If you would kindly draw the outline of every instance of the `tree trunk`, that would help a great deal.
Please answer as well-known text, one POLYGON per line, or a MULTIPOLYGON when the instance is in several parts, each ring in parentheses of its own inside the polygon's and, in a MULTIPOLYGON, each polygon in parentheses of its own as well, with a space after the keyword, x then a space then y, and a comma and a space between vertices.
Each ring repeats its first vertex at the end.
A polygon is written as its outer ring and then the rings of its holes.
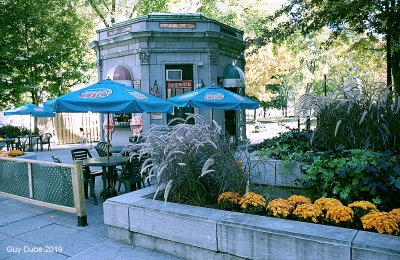
POLYGON ((391 38, 390 34, 387 34, 387 44, 386 48, 387 54, 387 87, 389 87, 391 92, 393 91, 392 82, 392 73, 391 56, 391 38))
MULTIPOLYGON (((392 58, 391 56, 392 62, 392 69, 394 88, 396 92, 396 93, 400 95, 400 50, 398 49, 396 49, 396 50, 392 52, 392 58)), ((400 44, 398 40, 398 38, 396 44, 398 45, 400 44)))
POLYGON ((254 121, 256 121, 256 119, 257 109, 254 109, 254 121))

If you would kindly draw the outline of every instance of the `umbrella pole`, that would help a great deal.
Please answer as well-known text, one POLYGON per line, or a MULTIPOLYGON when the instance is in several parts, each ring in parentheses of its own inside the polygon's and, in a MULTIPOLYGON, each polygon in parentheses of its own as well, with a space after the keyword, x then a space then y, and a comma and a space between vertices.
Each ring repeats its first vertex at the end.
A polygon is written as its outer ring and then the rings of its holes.
POLYGON ((28 141, 29 142, 28 145, 29 146, 28 149, 29 151, 33 151, 32 138, 32 131, 31 120, 32 116, 30 112, 29 114, 30 118, 30 135, 28 141))
POLYGON ((210 127, 212 131, 213 125, 213 109, 210 109, 210 127))
POLYGON ((107 160, 109 160, 109 148, 110 144, 109 135, 109 112, 107 112, 107 160))

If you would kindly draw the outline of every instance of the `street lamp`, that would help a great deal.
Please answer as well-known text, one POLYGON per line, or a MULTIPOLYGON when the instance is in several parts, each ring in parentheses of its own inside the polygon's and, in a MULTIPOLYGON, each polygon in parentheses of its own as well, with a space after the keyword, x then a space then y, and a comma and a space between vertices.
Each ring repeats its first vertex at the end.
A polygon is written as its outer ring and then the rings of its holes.
POLYGON ((325 97, 327 93, 325 92, 327 92, 326 89, 327 75, 329 71, 329 68, 328 67, 324 67, 322 70, 322 72, 324 76, 324 95, 325 97))
POLYGON ((62 94, 62 77, 63 73, 62 71, 58 71, 57 73, 57 77, 59 85, 59 92, 58 96, 61 96, 62 94))

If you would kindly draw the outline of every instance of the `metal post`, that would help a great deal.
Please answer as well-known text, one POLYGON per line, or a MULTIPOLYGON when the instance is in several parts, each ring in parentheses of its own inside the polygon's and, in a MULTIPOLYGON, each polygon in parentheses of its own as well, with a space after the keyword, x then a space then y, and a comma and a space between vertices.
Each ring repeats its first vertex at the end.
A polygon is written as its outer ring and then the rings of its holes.
POLYGON ((61 96, 62 94, 62 78, 59 78, 59 91, 58 96, 61 96))
POLYGON ((58 96, 60 97, 62 94, 62 71, 58 71, 60 72, 57 72, 57 77, 59 85, 58 88, 58 96))
POLYGON ((326 86, 327 76, 328 75, 324 74, 324 95, 325 97, 327 95, 326 90, 327 92, 326 86))

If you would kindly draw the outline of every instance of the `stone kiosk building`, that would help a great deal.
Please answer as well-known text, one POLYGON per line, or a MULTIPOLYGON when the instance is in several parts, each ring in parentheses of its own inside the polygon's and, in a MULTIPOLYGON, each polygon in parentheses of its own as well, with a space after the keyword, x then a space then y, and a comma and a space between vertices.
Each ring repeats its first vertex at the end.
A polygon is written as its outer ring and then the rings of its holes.
MULTIPOLYGON (((95 50, 97 57, 98 76, 99 80, 109 78, 164 99, 194 90, 198 88, 214 84, 229 88, 229 90, 244 96, 245 91, 244 76, 242 70, 245 64, 243 53, 245 46, 243 40, 243 32, 224 24, 197 14, 150 14, 145 16, 115 24, 111 27, 98 30, 98 40, 91 43, 91 48, 95 50)), ((147 130, 151 124, 164 124, 176 117, 184 117, 185 113, 190 112, 198 113, 210 118, 210 109, 188 108, 174 108, 174 112, 170 114, 114 114, 115 127, 112 144, 125 144, 132 133, 129 127, 129 123, 132 116, 142 116, 143 130, 147 130)), ((213 110, 213 119, 225 128, 229 134, 241 139, 246 139, 244 111, 233 111, 213 110)))

